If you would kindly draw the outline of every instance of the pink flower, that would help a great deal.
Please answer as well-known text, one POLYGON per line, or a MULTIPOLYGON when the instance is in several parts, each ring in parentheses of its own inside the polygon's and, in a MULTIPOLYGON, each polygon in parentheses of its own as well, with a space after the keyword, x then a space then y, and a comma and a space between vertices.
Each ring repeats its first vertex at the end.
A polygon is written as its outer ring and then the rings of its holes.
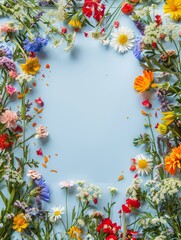
POLYGON ((44 106, 44 103, 40 97, 34 101, 41 106, 44 106))
POLYGON ((75 185, 74 181, 62 181, 64 182, 60 182, 60 187, 63 188, 70 188, 74 186, 75 185))
POLYGON ((39 125, 36 129, 36 133, 35 138, 45 138, 49 135, 48 134, 46 127, 42 126, 44 125, 39 125))
POLYGON ((6 90, 9 95, 12 96, 14 92, 15 93, 16 92, 16 88, 14 88, 14 87, 10 85, 6 85, 6 90))
POLYGON ((16 113, 10 110, 6 110, 4 113, 3 112, 1 116, 0 114, 0 121, 2 124, 6 124, 6 128, 8 128, 15 127, 16 123, 16 122, 18 119, 18 117, 16 113))
POLYGON ((40 179, 41 178, 41 174, 36 171, 32 169, 28 170, 27 176, 31 177, 33 179, 40 179))
POLYGON ((15 79, 18 75, 16 71, 11 70, 10 72, 9 70, 9 76, 13 79, 15 79))
POLYGON ((15 31, 14 27, 7 23, 5 23, 1 25, 0 28, 0 32, 8 33, 13 32, 15 31))

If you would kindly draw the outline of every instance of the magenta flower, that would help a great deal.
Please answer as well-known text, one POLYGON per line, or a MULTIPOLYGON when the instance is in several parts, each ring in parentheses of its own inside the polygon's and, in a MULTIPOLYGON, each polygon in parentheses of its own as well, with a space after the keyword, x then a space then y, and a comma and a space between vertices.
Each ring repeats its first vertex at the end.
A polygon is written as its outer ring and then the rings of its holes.
POLYGON ((5 125, 7 129, 8 128, 15 127, 16 123, 16 122, 18 119, 18 117, 16 113, 10 110, 7 110, 1 114, 0 117, 0 122, 3 124, 7 124, 5 125))
POLYGON ((40 97, 34 101, 39 105, 43 107, 44 105, 44 103, 40 97))
POLYGON ((15 93, 16 92, 16 88, 14 88, 14 87, 10 85, 6 85, 6 90, 9 95, 12 96, 14 92, 15 93))

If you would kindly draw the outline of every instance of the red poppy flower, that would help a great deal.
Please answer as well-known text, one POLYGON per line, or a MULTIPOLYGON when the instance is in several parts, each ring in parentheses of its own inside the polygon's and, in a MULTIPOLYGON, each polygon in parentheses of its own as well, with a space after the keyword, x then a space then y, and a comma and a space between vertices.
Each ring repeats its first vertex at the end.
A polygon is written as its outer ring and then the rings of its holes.
POLYGON ((8 148, 12 146, 13 144, 12 140, 11 142, 9 136, 9 135, 5 133, 4 133, 0 135, 0 149, 3 150, 8 148))
POLYGON ((111 234, 107 236, 105 240, 117 240, 118 239, 117 236, 116 236, 112 234, 111 234))
MULTIPOLYGON (((127 229, 126 236, 127 237, 126 240, 136 240, 136 237, 135 237, 138 233, 138 231, 134 231, 127 229)), ((121 237, 123 237, 123 234, 121 234, 121 237)))
POLYGON ((101 223, 98 225, 97 230, 99 232, 107 233, 108 234, 113 235, 117 233, 117 232, 121 227, 116 224, 117 223, 112 223, 111 219, 107 218, 105 219, 103 219, 101 223))
POLYGON ((145 99, 142 103, 143 106, 149 108, 153 107, 151 106, 153 105, 149 102, 148 98, 146 101, 145 99))
POLYGON ((128 15, 133 11, 134 7, 132 4, 128 3, 124 3, 121 9, 121 10, 124 14, 128 15))
POLYGON ((140 203, 138 199, 135 200, 133 199, 128 198, 126 201, 127 206, 133 208, 139 208, 140 207, 140 203))
POLYGON ((131 209, 125 204, 122 205, 122 210, 119 211, 119 213, 122 213, 122 211, 125 213, 130 213, 131 211, 131 209))
POLYGON ((102 1, 100 0, 85 0, 84 4, 82 8, 82 12, 85 13, 83 14, 90 18, 93 14, 93 16, 98 22, 102 19, 103 15, 104 17, 105 5, 100 3, 102 1))

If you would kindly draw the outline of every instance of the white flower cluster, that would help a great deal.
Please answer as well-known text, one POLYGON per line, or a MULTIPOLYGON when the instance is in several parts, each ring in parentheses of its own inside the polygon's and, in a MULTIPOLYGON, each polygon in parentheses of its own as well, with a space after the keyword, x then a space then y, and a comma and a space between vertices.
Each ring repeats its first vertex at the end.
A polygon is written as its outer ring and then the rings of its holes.
POLYGON ((150 217, 146 218, 141 218, 138 223, 140 223, 138 224, 144 228, 147 228, 153 226, 160 226, 160 224, 165 225, 167 224, 166 218, 168 217, 166 215, 165 217, 159 217, 161 218, 156 217, 152 218, 151 217, 149 218, 150 217))
POLYGON ((153 42, 156 43, 162 38, 167 42, 173 39, 177 39, 179 36, 178 31, 179 33, 179 26, 173 23, 167 23, 164 25, 157 26, 157 23, 153 22, 155 23, 151 23, 148 25, 146 25, 145 30, 145 36, 143 36, 143 42, 146 44, 152 44, 153 42))
POLYGON ((148 15, 152 14, 157 7, 157 5, 153 4, 150 6, 146 6, 146 7, 135 10, 134 11, 134 15, 130 17, 132 20, 139 20, 143 18, 148 16, 148 15))
POLYGON ((181 180, 180 180, 176 178, 167 178, 159 182, 152 180, 149 181, 144 185, 150 188, 150 196, 153 202, 157 204, 161 203, 159 202, 164 202, 168 196, 172 196, 173 198, 173 195, 178 193, 181 189, 181 180))
POLYGON ((32 81, 34 78, 34 76, 26 74, 19 74, 16 78, 17 81, 21 84, 23 84, 24 81, 28 82, 28 83, 32 81))
POLYGON ((118 190, 117 188, 113 187, 108 187, 109 192, 114 195, 118 190))
POLYGON ((77 187, 78 192, 77 197, 78 198, 83 202, 87 202, 94 201, 94 200, 102 197, 102 192, 100 188, 99 187, 92 184, 89 185, 89 184, 85 182, 81 182, 80 185, 78 182, 78 189, 77 187))
POLYGON ((131 199, 135 199, 135 200, 139 197, 137 197, 139 189, 140 191, 141 185, 140 187, 142 180, 138 177, 136 177, 133 181, 132 183, 128 188, 126 192, 126 196, 127 194, 131 199))

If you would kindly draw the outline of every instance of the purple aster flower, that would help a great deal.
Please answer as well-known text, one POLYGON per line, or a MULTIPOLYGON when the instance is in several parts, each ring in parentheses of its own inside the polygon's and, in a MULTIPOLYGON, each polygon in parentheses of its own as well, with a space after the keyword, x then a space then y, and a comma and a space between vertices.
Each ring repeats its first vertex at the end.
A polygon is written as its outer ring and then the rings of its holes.
POLYGON ((6 69, 10 71, 14 71, 15 72, 16 71, 16 67, 14 62, 10 59, 8 57, 2 56, 4 57, 0 57, 0 66, 1 70, 2 68, 6 69))
POLYGON ((44 13, 44 11, 40 11, 35 17, 38 22, 39 20, 42 16, 44 13))
POLYGON ((137 37, 135 41, 135 44, 133 49, 133 53, 135 57, 139 60, 143 59, 142 58, 142 52, 140 48, 140 45, 142 41, 142 38, 141 37, 137 37))
POLYGON ((32 42, 28 39, 27 39, 23 42, 24 46, 24 49, 28 52, 39 52, 43 46, 46 46, 48 42, 48 39, 46 38, 35 37, 35 38, 32 42))
MULTIPOLYGON (((47 0, 39 0, 38 3, 40 6, 49 6, 54 4, 53 1, 50 0, 49 1, 47 0)), ((56 2, 58 2, 58 0, 53 0, 56 2)))
POLYGON ((2 45, 1 47, 0 45, 0 57, 4 57, 4 56, 11 59, 12 57, 12 52, 9 48, 2 45))
POLYGON ((44 181, 41 177, 40 179, 37 179, 34 181, 36 185, 40 188, 39 195, 39 197, 43 200, 47 202, 49 202, 50 198, 50 193, 47 185, 45 181, 45 179, 44 181))

